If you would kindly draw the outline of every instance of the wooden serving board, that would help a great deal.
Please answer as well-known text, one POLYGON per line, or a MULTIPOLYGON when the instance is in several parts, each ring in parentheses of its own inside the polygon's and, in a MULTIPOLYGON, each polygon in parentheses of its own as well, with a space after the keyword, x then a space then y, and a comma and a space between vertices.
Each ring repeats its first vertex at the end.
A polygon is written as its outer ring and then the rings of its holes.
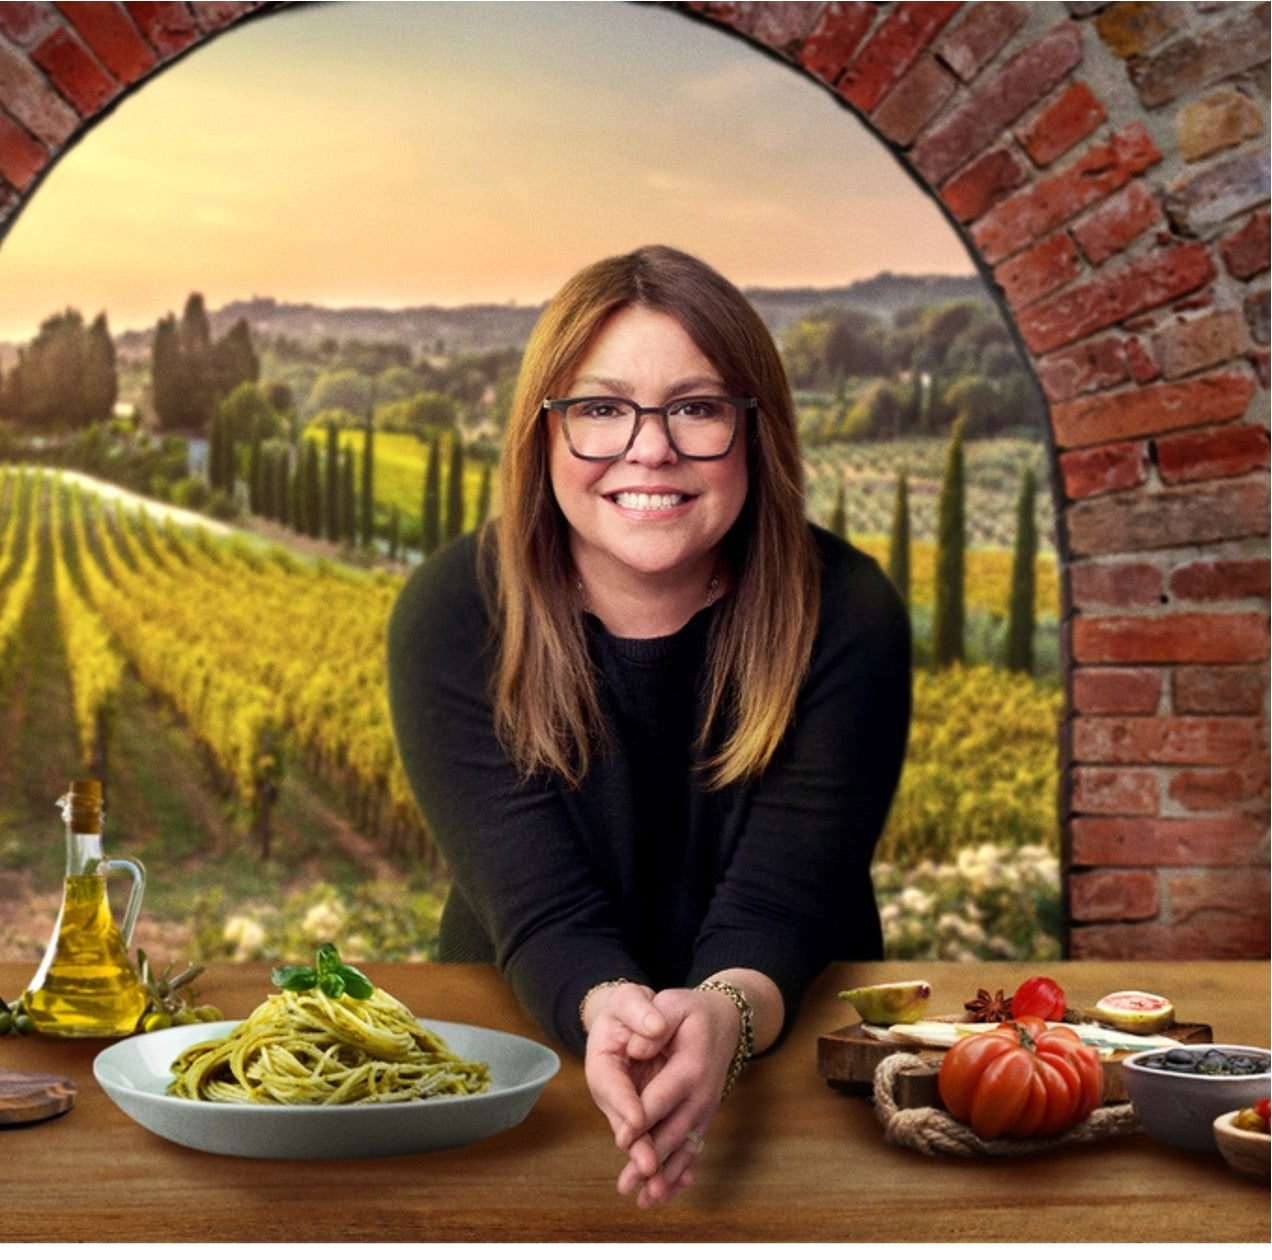
POLYGON ((72 1082, 62 1077, 0 1069, 0 1126, 11 1126, 30 1123, 61 1115, 71 1109, 78 1089, 72 1082))
MULTIPOLYGON (((882 1060, 892 1053, 914 1054, 923 1061, 922 1065, 906 1069, 898 1075, 894 1091, 897 1105, 902 1108, 939 1105, 936 1080, 945 1050, 941 1048, 882 1041, 867 1034, 860 1021, 822 1035, 818 1041, 818 1071, 834 1088, 850 1093, 866 1095, 871 1093, 875 1069, 882 1060)), ((1125 1102, 1126 1096, 1120 1069, 1120 1060, 1125 1054, 1117 1054, 1104 1062, 1105 1104, 1125 1102)), ((1208 1043, 1214 1040, 1210 1025, 1177 1023, 1163 1030, 1163 1034, 1183 1043, 1208 1043)))

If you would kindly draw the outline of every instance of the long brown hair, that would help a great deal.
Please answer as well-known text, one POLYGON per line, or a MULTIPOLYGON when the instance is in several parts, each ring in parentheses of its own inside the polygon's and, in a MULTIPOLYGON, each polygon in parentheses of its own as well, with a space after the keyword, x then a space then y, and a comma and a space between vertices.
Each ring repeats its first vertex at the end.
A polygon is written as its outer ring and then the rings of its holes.
POLYGON ((811 651, 820 599, 819 562, 804 513, 803 471, 793 403, 781 358, 762 320, 736 287, 694 256, 656 245, 592 264, 569 280, 545 309, 528 342, 511 408, 501 464, 501 513, 496 522, 497 560, 494 575, 498 630, 493 696, 496 733, 523 773, 552 772, 577 786, 606 736, 578 598, 565 520, 556 503, 548 474, 547 429, 541 421, 541 402, 561 387, 609 316, 628 306, 645 306, 676 317, 734 395, 756 397, 759 405, 748 434, 748 496, 723 546, 731 585, 717 612, 711 638, 711 669, 700 749, 714 736, 720 747, 702 766, 713 788, 761 773, 789 725, 811 651))

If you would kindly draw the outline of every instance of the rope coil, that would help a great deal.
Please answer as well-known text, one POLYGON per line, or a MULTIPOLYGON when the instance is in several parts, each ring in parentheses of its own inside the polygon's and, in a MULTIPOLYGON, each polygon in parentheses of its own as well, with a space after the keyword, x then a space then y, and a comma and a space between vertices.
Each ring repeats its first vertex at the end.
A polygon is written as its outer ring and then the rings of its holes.
POLYGON ((873 1079, 874 1106, 888 1143, 933 1155, 976 1156, 1016 1156, 1054 1149, 1063 1145, 1093 1141, 1135 1133, 1140 1127, 1129 1103, 1098 1108, 1088 1119, 1060 1134, 1044 1138, 1005 1138, 983 1139, 944 1110, 934 1107, 900 1108, 896 1101, 895 1084, 899 1075, 908 1068, 931 1066, 927 1061, 914 1054, 898 1053, 887 1056, 877 1065, 873 1079))

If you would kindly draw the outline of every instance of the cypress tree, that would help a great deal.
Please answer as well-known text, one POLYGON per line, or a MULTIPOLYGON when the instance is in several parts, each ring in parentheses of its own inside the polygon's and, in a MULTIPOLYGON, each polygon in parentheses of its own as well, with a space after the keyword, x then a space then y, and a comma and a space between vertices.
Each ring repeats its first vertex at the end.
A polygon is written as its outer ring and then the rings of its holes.
POLYGON ((283 525, 290 525, 293 521, 290 498, 291 485, 290 452, 285 448, 281 448, 276 451, 273 463, 274 488, 273 493, 273 518, 283 525))
POLYGON ((965 477, 962 426, 956 423, 952 429, 938 505, 936 569, 936 604, 934 614, 932 654, 933 665, 938 668, 962 662, 964 658, 965 602, 965 477))
POLYGON ((307 440, 305 444, 305 455, 304 472, 301 490, 301 498, 304 532, 312 537, 319 538, 323 535, 322 483, 318 445, 314 440, 307 440))
POLYGON ((341 536, 339 473, 340 452, 339 447, 339 431, 335 423, 327 423, 326 434, 325 488, 323 500, 323 521, 325 537, 330 541, 337 542, 341 536))
POLYGON ((911 595, 910 549, 910 516, 908 502, 908 482, 906 470, 903 466, 898 472, 891 525, 887 572, 904 603, 909 607, 911 595))
POLYGON ((371 548, 374 537, 375 513, 374 490, 374 424, 369 418, 364 429, 361 471, 360 522, 360 543, 363 548, 371 548))
POLYGON ((1035 577, 1038 540, 1035 517, 1036 477, 1032 466, 1027 466, 1024 472, 1016 510, 1016 535, 1013 560, 1005 665, 1008 670, 1031 673, 1034 665, 1033 646, 1035 623, 1035 577))
POLYGON ((828 526, 830 532, 841 538, 847 539, 848 535, 845 482, 841 475, 837 489, 831 517, 828 526))
POLYGON ((351 447, 345 446, 341 453, 341 488, 339 517, 341 528, 340 532, 342 541, 351 547, 356 544, 358 521, 356 507, 356 491, 354 461, 354 453, 351 447))
POLYGON ((399 506, 395 503, 390 506, 388 533, 388 550, 389 558, 394 561, 398 558, 400 546, 401 512, 399 506))
POLYGON ((458 537, 464 532, 465 507, 463 477, 464 453, 462 437, 457 428, 453 433, 451 445, 451 458, 448 471, 445 528, 445 538, 450 539, 458 537))
POLYGON ((441 540, 441 518, 440 437, 435 429, 430 444, 424 482, 421 524, 421 554, 426 557, 436 550, 441 540))
POLYGON ((265 484, 266 479, 261 438, 258 431, 253 433, 249 451, 249 506, 252 513, 265 516, 266 490, 265 484))

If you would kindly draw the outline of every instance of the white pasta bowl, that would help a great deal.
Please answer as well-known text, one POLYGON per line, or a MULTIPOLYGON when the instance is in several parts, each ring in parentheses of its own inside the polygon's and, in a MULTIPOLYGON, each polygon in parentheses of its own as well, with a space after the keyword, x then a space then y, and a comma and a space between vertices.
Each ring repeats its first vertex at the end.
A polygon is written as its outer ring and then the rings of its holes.
POLYGON ((93 1073, 101 1088, 125 1114, 152 1133, 182 1146, 217 1154, 262 1158, 333 1159, 409 1154, 465 1146, 521 1124, 561 1065, 558 1055, 547 1047, 523 1037, 468 1025, 431 1020, 420 1023, 443 1038, 454 1053, 490 1064, 490 1086, 480 1094, 443 1096, 411 1102, 277 1105, 180 1099, 168 1095, 173 1060, 188 1046, 229 1035, 239 1021, 180 1026, 132 1037, 109 1046, 94 1058, 93 1073))

